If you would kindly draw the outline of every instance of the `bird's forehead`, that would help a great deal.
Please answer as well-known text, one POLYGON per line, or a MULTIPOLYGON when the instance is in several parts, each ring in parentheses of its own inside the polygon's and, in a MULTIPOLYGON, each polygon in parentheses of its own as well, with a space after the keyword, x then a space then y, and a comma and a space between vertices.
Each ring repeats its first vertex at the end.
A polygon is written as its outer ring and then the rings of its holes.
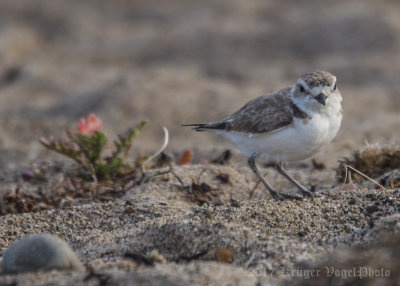
POLYGON ((329 86, 332 86, 336 80, 336 77, 326 71, 315 71, 308 73, 304 74, 299 78, 299 82, 302 82, 306 83, 309 88, 329 86))

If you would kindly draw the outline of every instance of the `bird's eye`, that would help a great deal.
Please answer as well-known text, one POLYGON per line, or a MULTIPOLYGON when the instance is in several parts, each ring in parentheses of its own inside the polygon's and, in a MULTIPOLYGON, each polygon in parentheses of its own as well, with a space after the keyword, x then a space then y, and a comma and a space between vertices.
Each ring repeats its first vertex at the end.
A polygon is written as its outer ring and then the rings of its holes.
POLYGON ((304 89, 303 85, 300 84, 300 90, 301 92, 305 92, 305 87, 304 89))
POLYGON ((335 91, 337 87, 335 82, 335 85, 333 89, 335 91))

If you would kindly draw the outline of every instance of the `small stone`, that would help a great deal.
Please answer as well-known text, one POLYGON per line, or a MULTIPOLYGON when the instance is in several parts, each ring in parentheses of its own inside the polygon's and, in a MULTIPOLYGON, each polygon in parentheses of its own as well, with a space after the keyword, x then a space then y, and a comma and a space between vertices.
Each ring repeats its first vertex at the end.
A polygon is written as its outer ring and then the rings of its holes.
POLYGON ((297 233, 300 237, 304 237, 307 233, 304 231, 300 231, 297 233))
POLYGON ((238 201, 234 200, 231 201, 231 206, 236 208, 240 207, 240 203, 238 201))
POLYGON ((31 181, 35 176, 35 174, 30 170, 26 170, 22 172, 21 175, 22 179, 25 181, 31 181))
POLYGON ((230 176, 228 174, 222 173, 220 175, 219 173, 216 177, 221 183, 226 184, 230 183, 230 176))
POLYGON ((3 273, 7 274, 38 271, 55 269, 64 270, 71 270, 84 271, 84 267, 78 259, 67 243, 56 236, 48 234, 35 234, 23 238, 13 243, 4 255, 2 269, 3 273))
POLYGON ((150 256, 155 262, 163 264, 167 263, 167 261, 164 256, 161 255, 157 250, 153 250, 150 255, 150 256))
POLYGON ((124 209, 124 213, 129 214, 131 214, 135 211, 133 207, 129 206, 124 209))
POLYGON ((368 214, 371 214, 379 210, 379 207, 376 205, 375 204, 367 206, 366 210, 368 214))
POLYGON ((205 216, 207 218, 211 218, 211 213, 208 209, 204 208, 202 209, 200 209, 201 214, 205 216))

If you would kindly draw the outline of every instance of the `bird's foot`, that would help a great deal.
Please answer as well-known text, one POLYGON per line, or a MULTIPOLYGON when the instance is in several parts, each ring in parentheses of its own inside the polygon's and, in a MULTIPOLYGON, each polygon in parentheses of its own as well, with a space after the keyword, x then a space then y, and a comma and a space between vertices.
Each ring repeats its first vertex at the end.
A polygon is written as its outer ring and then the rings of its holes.
MULTIPOLYGON (((314 197, 315 195, 314 190, 313 192, 313 188, 310 190, 304 189, 300 189, 300 190, 303 195, 303 197, 314 197)), ((314 188, 315 190, 315 187, 314 188)))

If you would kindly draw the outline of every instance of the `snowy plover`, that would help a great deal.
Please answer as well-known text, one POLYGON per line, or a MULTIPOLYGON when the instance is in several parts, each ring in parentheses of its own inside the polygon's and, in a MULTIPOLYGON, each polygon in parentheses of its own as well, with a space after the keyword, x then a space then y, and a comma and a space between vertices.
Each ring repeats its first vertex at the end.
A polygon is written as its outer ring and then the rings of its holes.
POLYGON ((250 101, 232 115, 220 121, 207 123, 184 125, 188 126, 194 126, 194 130, 199 131, 211 130, 224 136, 235 144, 244 155, 248 156, 248 163, 251 169, 269 191, 273 198, 278 199, 288 198, 301 199, 300 197, 276 192, 262 176, 255 163, 256 156, 263 159, 271 166, 275 166, 276 170, 298 188, 304 196, 311 196, 312 192, 308 190, 287 173, 281 163, 300 160, 310 157, 324 146, 332 141, 336 135, 340 127, 342 119, 341 95, 336 85, 336 77, 325 71, 314 71, 302 75, 295 86, 285 88, 277 92, 261 96, 250 101))

